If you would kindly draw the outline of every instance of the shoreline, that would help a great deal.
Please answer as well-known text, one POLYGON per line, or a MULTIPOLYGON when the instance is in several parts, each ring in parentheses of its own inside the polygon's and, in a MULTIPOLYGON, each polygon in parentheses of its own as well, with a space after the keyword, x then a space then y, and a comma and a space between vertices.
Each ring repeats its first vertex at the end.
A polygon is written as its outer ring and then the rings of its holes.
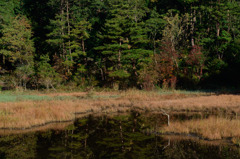
MULTIPOLYGON (((20 130, 25 129, 30 129, 34 127, 40 127, 54 122, 73 121, 78 115, 99 114, 104 114, 125 113, 134 110, 142 112, 160 112, 164 111, 169 114, 180 113, 195 113, 224 114, 235 116, 239 116, 240 112, 240 95, 223 95, 201 94, 182 94, 184 93, 161 94, 153 92, 129 91, 127 92, 93 92, 93 95, 85 92, 61 93, 57 93, 45 94, 45 96, 58 97, 59 99, 35 101, 34 100, 10 102, 0 102, 0 129, 10 129, 8 130, 16 129, 20 130), (59 98, 65 95, 67 98, 59 98)), ((42 94, 36 94, 42 97, 42 94)))

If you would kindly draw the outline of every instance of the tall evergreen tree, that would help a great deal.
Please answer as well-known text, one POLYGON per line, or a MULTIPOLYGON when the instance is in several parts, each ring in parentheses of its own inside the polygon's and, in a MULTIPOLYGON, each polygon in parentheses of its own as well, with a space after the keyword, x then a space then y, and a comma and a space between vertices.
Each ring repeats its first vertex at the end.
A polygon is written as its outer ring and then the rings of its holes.
POLYGON ((145 18, 148 11, 148 9, 146 5, 146 2, 142 0, 132 0, 127 2, 129 6, 126 12, 127 16, 127 34, 129 41, 129 49, 125 51, 126 55, 125 57, 126 63, 127 68, 131 75, 130 78, 130 86, 137 86, 140 84, 138 79, 140 73, 144 68, 148 66, 151 61, 153 53, 149 48, 148 45, 150 41, 149 42, 146 26, 144 21, 143 18, 145 18))
POLYGON ((26 89, 26 85, 30 78, 29 79, 30 76, 33 72, 33 61, 34 45, 32 40, 31 37, 32 36, 31 27, 28 21, 25 17, 21 16, 18 16, 11 20, 10 24, 4 26, 4 29, 2 29, 3 36, 0 40, 0 54, 2 55, 3 59, 3 63, 6 70, 10 73, 14 72, 15 78, 16 78, 16 82, 15 86, 24 86, 26 89))
POLYGON ((102 74, 102 79, 107 79, 113 82, 117 80, 122 80, 130 76, 126 69, 124 63, 123 59, 125 55, 124 56, 123 51, 128 49, 128 38, 126 35, 126 16, 125 12, 128 8, 128 6, 125 1, 118 0, 114 0, 114 1, 109 2, 110 8, 111 8, 109 18, 107 19, 103 29, 103 32, 98 35, 102 40, 103 41, 103 45, 96 48, 97 51, 98 49, 101 53, 103 62, 104 62, 105 66, 103 66, 104 74, 102 74))

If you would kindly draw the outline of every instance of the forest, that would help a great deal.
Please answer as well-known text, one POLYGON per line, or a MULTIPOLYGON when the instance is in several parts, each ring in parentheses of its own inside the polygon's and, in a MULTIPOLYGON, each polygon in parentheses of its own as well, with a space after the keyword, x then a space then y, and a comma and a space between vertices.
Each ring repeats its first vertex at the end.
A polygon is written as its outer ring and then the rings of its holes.
POLYGON ((149 90, 158 88, 169 89, 199 89, 240 88, 240 1, 236 0, 0 0, 0 89, 39 89, 72 88, 92 88, 96 87, 120 89, 135 88, 149 90))

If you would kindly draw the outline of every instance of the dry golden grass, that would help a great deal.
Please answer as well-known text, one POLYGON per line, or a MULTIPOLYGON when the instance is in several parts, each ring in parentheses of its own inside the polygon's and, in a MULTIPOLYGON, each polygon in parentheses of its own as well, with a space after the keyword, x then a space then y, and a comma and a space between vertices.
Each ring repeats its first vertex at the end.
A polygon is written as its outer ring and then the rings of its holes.
MULTIPOLYGON (((53 93, 48 93, 47 95, 52 97, 59 96, 73 96, 77 97, 80 96, 84 96, 82 97, 86 96, 87 92, 79 92, 65 93, 67 92, 60 93, 62 92, 58 93, 57 92, 53 93)), ((47 94, 42 94, 45 95, 47 94)))
POLYGON ((187 111, 209 111, 222 110, 230 112, 233 111, 239 113, 240 113, 240 96, 238 95, 220 95, 218 96, 214 95, 212 96, 204 96, 188 97, 177 99, 161 100, 150 100, 148 101, 139 99, 133 103, 137 103, 139 105, 143 105, 151 108, 152 109, 159 107, 166 109, 178 111, 184 110, 183 111, 189 110, 187 111))
POLYGON ((0 105, 0 109, 4 113, 1 113, 0 118, 0 127, 21 128, 32 127, 30 126, 37 125, 41 125, 48 122, 55 121, 65 121, 74 119, 75 115, 73 114, 76 112, 87 112, 95 110, 94 107, 85 107, 87 106, 83 104, 85 103, 79 104, 78 102, 70 101, 39 101, 35 102, 29 101, 24 101, 26 102, 6 103, 1 103, 0 105))
POLYGON ((171 123, 171 125, 167 127, 164 127, 161 131, 165 132, 184 133, 188 134, 192 133, 197 134, 202 137, 205 138, 213 140, 216 139, 229 138, 236 137, 240 137, 240 120, 233 120, 222 118, 210 117, 212 118, 200 120, 194 120, 182 122, 175 122, 171 123))
MULTIPOLYGON (((161 94, 157 92, 149 91, 150 92, 135 90, 129 90, 127 91, 121 92, 121 97, 125 98, 123 99, 133 100, 150 101, 168 100, 173 99, 180 99, 193 96, 196 96, 196 94, 187 94, 176 92, 169 92, 165 94, 163 93, 161 94)), ((198 95, 204 95, 199 93, 198 95)))
POLYGON ((44 132, 48 130, 62 130, 66 129, 66 127, 74 123, 72 122, 62 122, 64 123, 59 124, 61 123, 53 123, 49 124, 39 127, 34 127, 30 129, 14 130, 9 130, 11 129, 6 130, 2 130, 1 128, 0 133, 1 136, 14 134, 18 134, 27 133, 39 131, 41 132, 42 131, 44 132))
POLYGON ((160 94, 157 92, 149 92, 130 90, 131 91, 115 92, 94 92, 90 94, 85 92, 67 93, 49 93, 44 95, 55 97, 59 96, 82 97, 80 98, 69 98, 58 100, 28 101, 8 102, 0 103, 0 128, 27 128, 36 125, 42 125, 49 122, 56 121, 60 121, 73 120, 75 117, 75 113, 107 113, 109 114, 119 112, 125 112, 131 109, 136 109, 146 111, 160 111, 163 109, 168 112, 191 111, 219 111, 226 110, 231 113, 233 111, 236 113, 240 113, 240 95, 220 95, 220 96, 205 94, 186 94, 175 92, 168 94, 160 94))

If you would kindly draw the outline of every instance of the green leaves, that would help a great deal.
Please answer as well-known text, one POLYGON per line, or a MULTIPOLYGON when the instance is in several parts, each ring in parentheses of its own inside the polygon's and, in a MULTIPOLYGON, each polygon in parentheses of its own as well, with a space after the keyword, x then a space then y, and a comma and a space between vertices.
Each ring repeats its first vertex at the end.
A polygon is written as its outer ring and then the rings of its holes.
POLYGON ((66 27, 65 25, 66 21, 62 19, 66 18, 62 15, 57 15, 55 18, 55 20, 50 20, 50 26, 48 26, 48 29, 52 30, 51 31, 47 36, 50 38, 46 41, 50 44, 55 47, 60 48, 61 48, 62 43, 64 43, 64 39, 66 38, 64 30, 66 27))
POLYGON ((127 71, 123 70, 117 70, 109 74, 110 77, 115 77, 122 78, 126 78, 130 77, 130 75, 127 71))
MULTIPOLYGON (((240 36, 240 9, 238 1, 232 1, 224 0, 218 1, 183 0, 171 1, 149 0, 39 0, 27 0, 23 1, 15 0, 0 0, 0 73, 13 79, 20 77, 21 72, 25 73, 23 69, 29 70, 28 77, 33 78, 32 69, 33 63, 37 64, 42 63, 47 68, 54 68, 55 72, 64 80, 65 84, 73 80, 78 85, 92 80, 100 86, 108 86, 112 87, 116 84, 126 83, 127 86, 142 88, 150 82, 152 88, 156 85, 163 85, 164 76, 167 79, 177 80, 172 76, 180 77, 179 83, 185 83, 180 80, 187 78, 196 80, 205 73, 213 77, 215 76, 210 69, 218 70, 220 75, 224 69, 229 70, 238 70, 239 62, 239 47, 236 41, 240 36), (193 56, 192 51, 195 46, 201 48, 202 56, 193 56), (49 61, 44 64, 40 58, 43 55, 48 55, 49 61), (33 53, 35 53, 35 62, 33 59, 33 53), (189 62, 191 58, 194 62, 193 63, 189 62)), ((30 87, 37 84, 31 83, 30 87)), ((32 80, 26 80, 28 83, 32 80)))
POLYGON ((11 66, 9 72, 13 72, 13 79, 15 87, 18 86, 23 86, 26 90, 26 85, 29 80, 30 82, 30 78, 33 73, 34 73, 33 68, 33 54, 35 50, 33 45, 33 41, 31 39, 32 34, 31 29, 31 27, 28 21, 25 17, 21 16, 16 16, 18 17, 13 18, 8 25, 4 25, 4 27, 2 30, 3 37, 0 40, 0 54, 4 59, 3 64, 7 63, 11 66))
POLYGON ((32 55, 34 51, 33 43, 31 39, 30 40, 32 32, 31 31, 31 27, 28 21, 23 17, 19 16, 11 20, 10 24, 5 26, 3 30, 2 29, 3 36, 0 41, 0 46, 1 44, 2 48, 0 51, 1 52, 9 57, 9 60, 14 62, 18 60, 22 63, 30 63, 32 60, 32 55))
POLYGON ((40 57, 41 61, 38 63, 37 68, 37 73, 38 79, 40 84, 44 85, 48 90, 50 86, 53 88, 54 88, 53 85, 60 82, 61 80, 58 73, 56 73, 55 69, 48 63, 50 59, 49 58, 48 56, 42 56, 40 57))

